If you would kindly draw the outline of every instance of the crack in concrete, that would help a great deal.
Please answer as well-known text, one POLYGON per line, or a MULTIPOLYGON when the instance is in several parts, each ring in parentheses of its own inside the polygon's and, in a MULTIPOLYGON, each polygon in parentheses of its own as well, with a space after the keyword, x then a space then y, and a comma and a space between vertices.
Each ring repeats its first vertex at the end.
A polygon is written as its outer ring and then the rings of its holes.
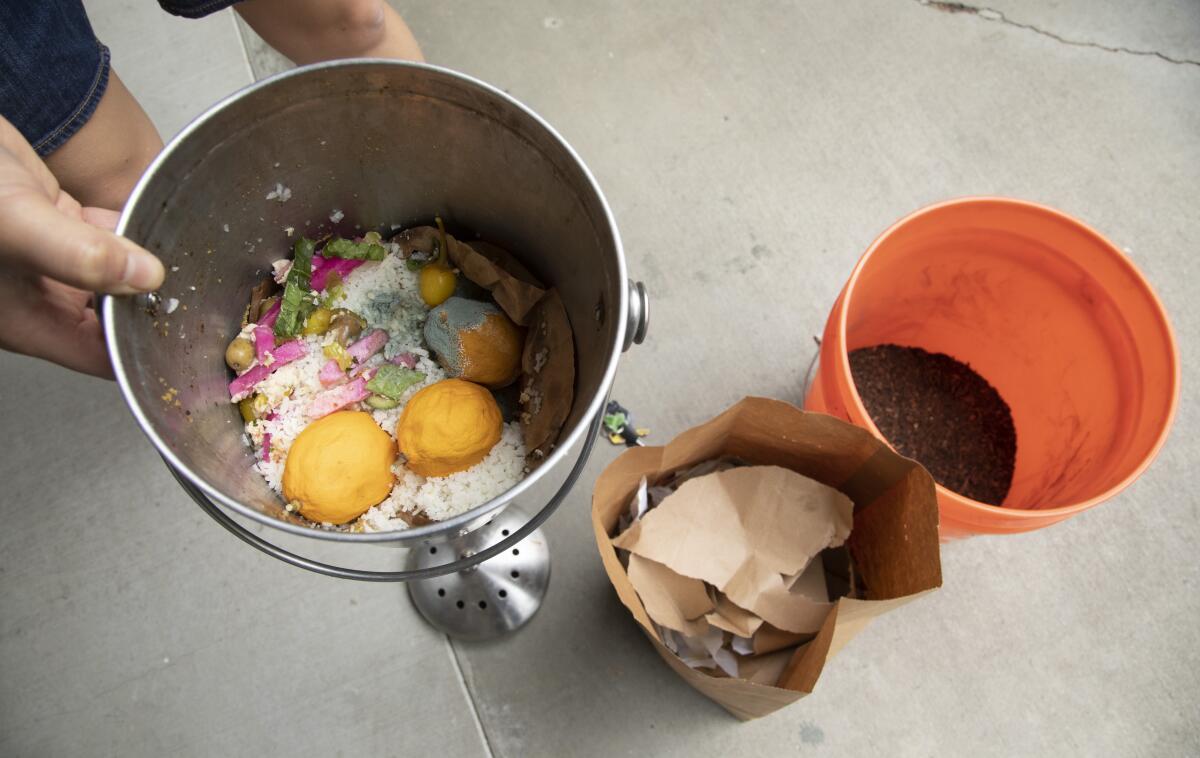
POLYGON ((991 8, 944 0, 915 0, 918 4, 947 13, 966 13, 987 21, 995 22, 1036 33, 1066 45, 1091 48, 1113 53, 1119 53, 1147 57, 1154 57, 1176 65, 1190 65, 1200 67, 1200 61, 1189 59, 1176 58, 1157 51, 1131 49, 1123 46, 1110 46, 1095 42, 1069 39, 1039 27, 1010 19, 1002 12, 991 8))
POLYGON ((459 658, 458 651, 449 635, 443 635, 451 657, 462 690, 470 706, 473 720, 483 744, 486 754, 486 758, 495 758, 495 752, 490 738, 483 722, 479 706, 472 691, 464 669, 459 658))

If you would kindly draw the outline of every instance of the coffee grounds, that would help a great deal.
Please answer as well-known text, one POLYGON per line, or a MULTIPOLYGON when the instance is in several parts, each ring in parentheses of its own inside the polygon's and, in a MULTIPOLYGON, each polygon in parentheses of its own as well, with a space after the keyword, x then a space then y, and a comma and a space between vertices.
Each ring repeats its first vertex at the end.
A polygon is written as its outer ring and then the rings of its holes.
POLYGON ((982 503, 1002 505, 1011 485, 1015 462, 1016 434, 1009 406, 985 379, 965 364, 946 355, 917 348, 886 344, 850 351, 849 358, 853 379, 868 413, 880 431, 898 452, 923 464, 943 487, 982 503))

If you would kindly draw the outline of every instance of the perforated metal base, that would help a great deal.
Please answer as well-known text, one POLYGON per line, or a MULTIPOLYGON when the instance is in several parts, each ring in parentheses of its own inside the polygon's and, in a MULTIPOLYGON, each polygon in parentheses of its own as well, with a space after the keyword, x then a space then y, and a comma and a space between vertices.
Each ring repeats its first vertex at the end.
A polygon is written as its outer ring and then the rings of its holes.
MULTIPOLYGON (((432 579, 408 582, 408 587, 413 603, 430 624, 447 635, 463 640, 486 640, 502 636, 522 626, 536 613, 548 588, 550 569, 548 546, 542 530, 537 529, 512 549, 466 570, 432 579)), ((442 565, 467 557, 501 541, 528 521, 527 515, 511 507, 499 514, 487 525, 449 543, 411 549, 408 559, 408 569, 442 565)))

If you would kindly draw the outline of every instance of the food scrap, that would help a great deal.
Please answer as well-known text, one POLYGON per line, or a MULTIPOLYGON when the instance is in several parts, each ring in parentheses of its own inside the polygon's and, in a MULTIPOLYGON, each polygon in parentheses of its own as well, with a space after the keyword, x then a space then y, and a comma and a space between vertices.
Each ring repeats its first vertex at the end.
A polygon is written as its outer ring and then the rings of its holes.
POLYGON ((476 382, 495 389, 500 389, 514 382, 520 373, 524 334, 495 304, 452 297, 432 309, 426 320, 423 333, 426 341, 449 376, 476 382))
POLYGON ((422 476, 444 476, 466 470, 483 460, 501 436, 503 423, 498 406, 491 393, 479 385, 458 379, 447 379, 425 387, 410 399, 398 423, 396 436, 409 468, 422 476))
MULTIPOLYGON (((421 265, 419 279, 421 297, 430 308, 439 305, 448 299, 455 291, 457 284, 456 272, 448 266, 448 245, 443 220, 439 217, 435 220, 438 226, 439 236, 434 242, 434 246, 430 253, 430 261, 421 265)), ((419 258, 416 264, 423 264, 419 258)))
POLYGON ((642 446, 641 439, 650 434, 650 429, 633 427, 632 414, 615 400, 610 400, 607 405, 603 421, 604 430, 613 445, 626 445, 627 447, 642 446))
POLYGON ((275 262, 270 275, 253 288, 238 333, 229 341, 223 358, 234 374, 228 389, 255 456, 254 468, 284 500, 286 511, 324 529, 386 531, 451 518, 504 493, 528 473, 532 454, 553 443, 571 405, 574 364, 573 340, 556 294, 526 280, 532 277, 509 254, 489 245, 487 257, 449 235, 439 218, 438 225, 401 232, 388 241, 372 230, 357 237, 296 238, 289 258, 275 262), (493 392, 511 386, 511 403, 523 389, 541 388, 548 380, 563 390, 527 403, 505 423, 493 392), (541 335, 536 341, 518 324, 534 313, 541 335), (540 351, 540 360, 530 361, 531 343, 540 351), (553 329, 544 320, 552 310, 553 329))
POLYGON ((313 521, 342 524, 352 520, 387 497, 393 486, 392 466, 396 458, 396 446, 392 438, 377 425, 369 414, 359 411, 342 411, 327 416, 306 426, 291 445, 283 476, 283 493, 288 502, 294 504, 302 515, 313 521))

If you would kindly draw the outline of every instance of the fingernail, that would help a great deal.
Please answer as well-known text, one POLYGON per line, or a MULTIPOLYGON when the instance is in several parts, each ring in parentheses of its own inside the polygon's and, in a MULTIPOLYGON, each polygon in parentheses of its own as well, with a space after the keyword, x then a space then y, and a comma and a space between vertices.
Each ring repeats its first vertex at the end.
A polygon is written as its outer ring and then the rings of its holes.
POLYGON ((139 248, 128 252, 126 266, 122 282, 138 290, 152 290, 161 285, 165 273, 161 262, 155 257, 139 248))

